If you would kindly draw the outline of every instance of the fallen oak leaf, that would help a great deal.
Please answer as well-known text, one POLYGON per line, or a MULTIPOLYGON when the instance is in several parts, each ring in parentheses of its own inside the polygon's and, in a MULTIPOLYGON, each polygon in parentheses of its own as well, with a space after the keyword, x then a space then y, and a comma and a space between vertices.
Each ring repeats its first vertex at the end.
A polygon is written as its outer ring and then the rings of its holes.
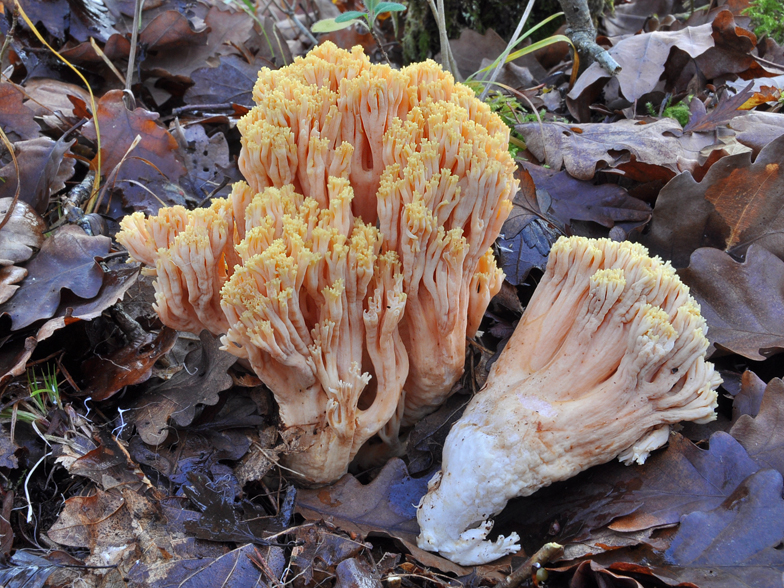
POLYGON ((148 390, 138 398, 134 407, 132 420, 144 442, 151 445, 160 445, 168 435, 169 419, 179 426, 187 426, 194 418, 197 404, 214 405, 219 401, 219 392, 231 388, 232 380, 227 371, 236 361, 236 357, 219 349, 219 341, 206 331, 200 334, 201 346, 188 354, 183 362, 185 368, 169 380, 158 386, 148 390))
POLYGON ((784 474, 784 429, 780 426, 784 418, 784 382, 778 377, 769 382, 764 392, 758 413, 754 416, 748 415, 741 415, 730 430, 730 434, 740 442, 761 468, 772 468, 784 474))
POLYGON ((598 170, 608 167, 613 168, 631 161, 632 156, 639 162, 662 167, 674 175, 680 172, 682 168, 693 167, 697 162, 692 160, 679 139, 682 132, 679 122, 666 118, 649 124, 642 121, 625 119, 612 123, 563 124, 557 122, 525 123, 515 127, 523 136, 527 147, 538 160, 547 164, 556 172, 564 168, 573 177, 579 180, 591 180, 598 170))
POLYGON ((0 126, 8 133, 13 133, 22 139, 32 139, 38 137, 40 133, 39 126, 35 121, 33 112, 22 103, 25 98, 24 92, 14 84, 7 82, 0 82, 0 126))
POLYGON ((784 201, 780 196, 784 189, 784 174, 781 170, 781 163, 784 159, 784 135, 767 145, 753 161, 749 152, 725 157, 713 164, 699 183, 689 174, 681 174, 672 179, 659 193, 648 233, 639 239, 651 252, 671 261, 675 267, 686 267, 694 251, 701 247, 711 247, 724 250, 737 257, 742 256, 752 242, 784 258, 784 201))
MULTIPOLYGON (((177 182, 186 172, 185 166, 178 158, 178 144, 174 137, 165 129, 158 124, 159 114, 148 111, 140 107, 130 111, 124 106, 122 90, 111 90, 98 100, 97 113, 101 135, 101 174, 106 178, 112 178, 112 186, 123 191, 125 204, 134 209, 154 213, 162 206, 160 199, 165 205, 183 203, 174 201, 165 188, 167 184, 177 182), (138 136, 140 140, 134 149, 125 157, 138 136), (151 196, 148 190, 152 191, 160 200, 151 196)), ((96 141, 95 123, 91 120, 84 127, 83 134, 86 138, 96 141)))
MULTIPOLYGON (((633 102, 654 89, 665 70, 665 65, 673 47, 677 48, 694 58, 706 52, 715 45, 711 23, 695 27, 688 27, 678 31, 658 31, 630 36, 621 40, 607 52, 622 66, 617 76, 621 91, 626 99, 633 102)), ((599 79, 609 79, 610 74, 596 61, 581 74, 567 96, 576 99, 599 79)))
MULTIPOLYGON (((20 200, 16 204, 11 212, 11 216, 0 230, 0 266, 24 262, 28 260, 44 243, 44 232, 46 226, 43 220, 28 203, 20 200)), ((0 199, 0 221, 4 220, 14 199, 7 197, 0 199)))
MULTIPOLYGON (((40 214, 44 214, 49 206, 50 196, 65 188, 65 182, 73 176, 75 169, 75 159, 63 157, 77 140, 66 141, 61 137, 57 142, 48 137, 39 137, 26 141, 20 141, 15 144, 21 182, 20 200, 28 203, 40 214)), ((16 172, 13 165, 10 164, 0 169, 0 197, 13 197, 17 184, 16 172)))
POLYGON ((721 505, 708 512, 697 511, 685 516, 665 555, 668 566, 660 571, 681 581, 695 582, 702 588, 721 588, 781 586, 784 569, 784 551, 779 547, 784 539, 784 507, 782 474, 774 470, 766 469, 749 476, 721 505))
POLYGON ((710 132, 715 130, 718 126, 723 125, 738 116, 747 114, 744 110, 740 110, 752 94, 754 82, 750 82, 746 87, 730 97, 724 96, 720 98, 717 105, 711 112, 699 117, 692 117, 684 128, 684 132, 710 132))
POLYGON ((607 184, 595 185, 587 181, 575 179, 565 171, 558 172, 525 162, 520 165, 530 173, 536 185, 536 191, 544 190, 549 195, 550 209, 541 211, 550 214, 567 227, 571 226, 572 221, 591 221, 610 229, 620 222, 630 226, 639 226, 644 224, 651 218, 651 209, 648 204, 629 195, 625 189, 616 184, 607 184))
POLYGON ((26 265, 28 275, 22 282, 20 288, 10 300, 0 306, 0 315, 7 312, 12 320, 12 330, 19 330, 39 320, 52 317, 60 304, 62 290, 66 288, 82 299, 90 299, 98 294, 103 283, 104 271, 95 259, 108 255, 112 240, 104 236, 93 237, 86 235, 81 228, 71 225, 66 225, 57 230, 52 236, 45 240, 37 256, 26 265))
POLYGON ((700 304, 702 313, 710 327, 707 336, 713 345, 758 361, 784 350, 784 325, 780 319, 784 314, 784 262, 762 247, 753 244, 747 252, 745 263, 737 262, 725 252, 711 248, 700 248, 692 254, 689 267, 678 271, 681 278, 690 288, 691 293, 700 304))
POLYGON ((258 76, 258 64, 250 64, 239 56, 235 55, 229 55, 220 57, 220 64, 216 67, 204 67, 196 70, 190 75, 195 84, 186 91, 184 99, 186 104, 220 104, 235 103, 249 107, 253 106, 252 89, 258 76))
POLYGON ((101 401, 109 398, 127 386, 144 382, 151 376, 153 366, 157 360, 172 348, 177 339, 177 332, 165 326, 151 341, 140 341, 140 345, 127 345, 119 348, 107 356, 95 355, 82 365, 82 371, 85 375, 85 383, 81 387, 81 394, 90 397, 95 401, 101 401))

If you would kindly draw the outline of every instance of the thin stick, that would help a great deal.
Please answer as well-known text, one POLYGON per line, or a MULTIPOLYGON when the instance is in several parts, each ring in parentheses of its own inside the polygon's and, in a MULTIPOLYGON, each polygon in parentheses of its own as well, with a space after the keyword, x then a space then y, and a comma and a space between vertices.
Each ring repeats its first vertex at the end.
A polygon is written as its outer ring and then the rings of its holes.
POLYGON ((495 588, 516 588, 524 581, 531 577, 536 570, 547 563, 562 556, 564 552, 564 548, 560 544, 554 543, 547 543, 503 581, 497 584, 495 588))
POLYGON ((136 0, 135 2, 133 26, 131 40, 130 50, 127 73, 125 77, 125 84, 124 99, 126 99, 126 108, 133 110, 135 106, 135 100, 132 91, 132 87, 135 64, 136 51, 138 42, 138 35, 144 2, 144 0, 136 0), (133 104, 130 103, 133 99, 133 104))

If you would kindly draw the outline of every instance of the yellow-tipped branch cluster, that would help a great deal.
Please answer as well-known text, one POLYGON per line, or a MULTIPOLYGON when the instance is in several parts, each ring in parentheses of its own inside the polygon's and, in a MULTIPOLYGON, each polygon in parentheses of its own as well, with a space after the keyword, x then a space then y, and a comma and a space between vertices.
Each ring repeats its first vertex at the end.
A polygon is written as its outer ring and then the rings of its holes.
POLYGON ((282 70, 262 70, 252 93, 257 104, 237 125, 243 137, 239 166, 247 182, 236 183, 229 199, 216 201, 208 210, 163 209, 156 218, 128 217, 118 238, 136 259, 156 268, 159 312, 164 323, 190 332, 206 328, 223 337, 228 350, 246 359, 279 400, 283 424, 312 429, 310 448, 289 462, 313 481, 330 481, 342 473, 362 442, 377 432, 393 446, 401 423, 411 424, 446 399, 463 370, 466 337, 474 335, 491 297, 500 289, 503 276, 489 250, 510 210, 515 187, 514 164, 507 150, 509 128, 484 104, 432 61, 397 70, 370 62, 358 46, 348 53, 327 42, 282 70))

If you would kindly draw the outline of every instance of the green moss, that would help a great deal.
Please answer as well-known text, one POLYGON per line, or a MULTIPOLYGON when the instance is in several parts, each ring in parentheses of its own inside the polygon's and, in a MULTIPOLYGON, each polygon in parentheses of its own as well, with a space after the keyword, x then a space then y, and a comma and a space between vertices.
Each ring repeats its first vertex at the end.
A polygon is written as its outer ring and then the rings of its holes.
POLYGON ((784 4, 778 0, 755 0, 742 13, 751 17, 754 33, 758 36, 766 35, 770 37, 780 44, 784 43, 784 4))

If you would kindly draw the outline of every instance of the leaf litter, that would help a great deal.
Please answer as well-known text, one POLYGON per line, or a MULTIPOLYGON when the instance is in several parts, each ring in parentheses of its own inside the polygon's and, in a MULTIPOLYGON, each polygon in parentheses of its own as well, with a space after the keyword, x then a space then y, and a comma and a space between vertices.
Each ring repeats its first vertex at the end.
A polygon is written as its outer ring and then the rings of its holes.
MULTIPOLYGON (((343 586, 496 585, 546 542, 564 543, 565 558, 551 565, 546 586, 782 586, 782 383, 778 357, 784 348, 784 251, 780 168, 784 135, 778 79, 784 71, 784 52, 774 39, 753 35, 743 0, 693 12, 671 2, 629 1, 602 15, 609 49, 624 70, 613 80, 594 63, 570 87, 565 54, 537 52, 505 67, 501 79, 520 103, 505 113, 516 134, 521 189, 495 248, 508 280, 485 317, 459 394, 413 430, 404 459, 352 473, 327 489, 295 489, 277 460, 303 442, 277 428, 276 408, 266 388, 210 336, 190 337, 164 329, 150 308, 154 292, 112 239, 119 218, 136 209, 151 213, 166 205, 202 206, 239 178, 237 120, 249 107, 257 69, 285 65, 310 46, 277 3, 252 16, 238 3, 147 2, 142 12, 136 70, 127 72, 134 2, 36 2, 20 3, 52 45, 87 74, 97 101, 94 113, 87 91, 21 22, 11 31, 11 3, 4 2, 0 30, 9 40, 0 92, 0 123, 15 151, 0 155, 0 220, 15 209, 0 230, 0 460, 2 495, 0 584, 8 585, 106 585, 343 586), (552 244, 562 234, 637 240, 673 263, 703 308, 715 361, 726 380, 718 421, 711 427, 686 427, 642 467, 608 463, 512 503, 497 519, 496 533, 520 533, 525 553, 471 571, 417 548, 415 507, 438 466, 444 437, 508 337, 537 282, 552 244), (130 74, 132 102, 119 89, 130 74), (688 121, 667 117, 679 104, 688 121), (101 175, 95 192, 88 169, 101 175)), ((464 76, 497 58, 506 43, 494 31, 465 30, 451 41, 464 76)), ((371 36, 343 30, 327 38, 376 50, 371 36)), ((398 66, 401 28, 378 21, 398 66)), ((300 19, 314 16, 303 2, 300 19)), ((341 2, 324 10, 354 9, 341 2)))

